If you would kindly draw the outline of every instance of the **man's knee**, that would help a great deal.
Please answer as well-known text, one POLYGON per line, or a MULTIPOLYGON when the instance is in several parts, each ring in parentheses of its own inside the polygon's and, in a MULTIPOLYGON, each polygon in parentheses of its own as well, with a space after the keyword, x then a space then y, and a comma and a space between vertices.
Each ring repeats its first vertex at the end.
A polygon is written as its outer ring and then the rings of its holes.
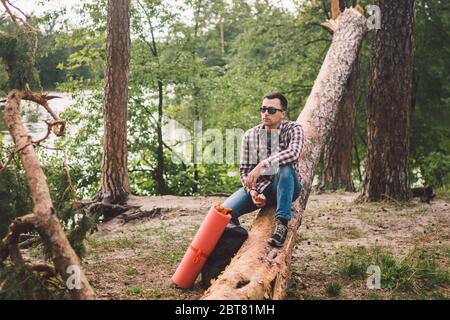
POLYGON ((292 177, 294 172, 293 169, 294 171, 292 164, 288 164, 286 165, 280 166, 277 175, 278 175, 280 179, 284 179, 292 177))
POLYGON ((239 204, 243 202, 246 196, 246 192, 245 188, 242 187, 239 189, 226 199, 223 204, 224 207, 232 208, 239 205, 239 204))
POLYGON ((237 217, 250 211, 252 211, 250 207, 253 203, 250 194, 242 187, 224 201, 223 206, 223 207, 232 209, 231 213, 232 217, 237 217))

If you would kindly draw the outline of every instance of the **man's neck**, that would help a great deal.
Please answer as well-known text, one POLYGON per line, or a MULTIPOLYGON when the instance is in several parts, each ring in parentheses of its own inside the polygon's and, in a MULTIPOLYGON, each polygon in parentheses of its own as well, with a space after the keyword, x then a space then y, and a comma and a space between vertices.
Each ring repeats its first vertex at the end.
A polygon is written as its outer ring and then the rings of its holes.
POLYGON ((281 120, 278 124, 271 126, 264 125, 264 128, 269 132, 271 132, 271 130, 278 129, 279 129, 281 125, 281 120))

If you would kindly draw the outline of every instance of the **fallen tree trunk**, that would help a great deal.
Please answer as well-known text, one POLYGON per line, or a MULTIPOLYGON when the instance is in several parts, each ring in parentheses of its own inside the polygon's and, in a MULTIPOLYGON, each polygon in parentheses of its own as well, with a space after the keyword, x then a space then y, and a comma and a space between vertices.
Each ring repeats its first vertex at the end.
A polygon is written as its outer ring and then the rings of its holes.
POLYGON ((0 264, 9 256, 15 265, 24 263, 19 248, 19 237, 21 233, 37 230, 45 246, 49 249, 56 271, 64 281, 75 284, 69 291, 73 299, 95 299, 94 292, 83 272, 78 257, 71 246, 58 219, 56 211, 53 206, 45 176, 31 140, 31 137, 22 123, 20 113, 21 91, 13 90, 9 94, 7 98, 4 118, 14 142, 17 151, 20 155, 25 171, 32 200, 34 205, 33 212, 19 218, 10 225, 8 234, 0 243, 0 264))
POLYGON ((283 299, 286 293, 292 252, 295 244, 295 235, 301 223, 301 214, 304 210, 308 199, 314 175, 325 142, 335 122, 338 109, 345 92, 346 86, 354 63, 357 59, 363 38, 367 30, 366 20, 360 7, 345 10, 336 21, 332 20, 322 25, 334 33, 332 42, 306 104, 297 121, 301 124, 304 130, 305 140, 304 147, 299 160, 301 164, 301 173, 303 189, 298 201, 294 203, 295 210, 289 226, 289 230, 285 244, 281 249, 270 247, 266 241, 273 229, 274 219, 274 208, 264 208, 258 214, 249 233, 249 238, 226 269, 204 294, 202 299, 283 299))

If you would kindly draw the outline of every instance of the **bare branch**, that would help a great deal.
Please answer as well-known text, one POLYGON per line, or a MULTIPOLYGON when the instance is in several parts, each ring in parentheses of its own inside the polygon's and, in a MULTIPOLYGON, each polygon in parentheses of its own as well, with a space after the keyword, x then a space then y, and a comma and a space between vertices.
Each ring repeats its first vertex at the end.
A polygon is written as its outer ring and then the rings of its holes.
POLYGON ((10 3, 6 0, 1 0, 2 3, 5 9, 12 20, 16 25, 19 25, 18 20, 17 22, 17 17, 13 14, 8 5, 10 3))
POLYGON ((19 8, 13 4, 9 1, 6 2, 12 7, 18 11, 25 17, 26 17, 26 14, 19 8))
POLYGON ((339 0, 331 0, 331 19, 335 21, 340 14, 341 13, 339 4, 339 0))
POLYGON ((55 277, 57 274, 55 269, 54 266, 48 264, 42 263, 35 263, 31 265, 31 268, 33 271, 46 273, 51 277, 55 277))
POLYGON ((45 108, 50 115, 54 118, 54 120, 60 121, 61 120, 52 109, 48 106, 48 101, 57 98, 62 98, 58 96, 50 96, 46 93, 36 93, 30 90, 28 83, 25 87, 25 89, 22 93, 21 99, 25 100, 32 101, 37 103, 45 108))
POLYGON ((45 136, 40 139, 36 141, 33 141, 33 144, 38 145, 49 137, 50 133, 53 131, 54 134, 58 136, 62 136, 65 126, 65 121, 59 120, 60 121, 55 121, 49 122, 45 121, 45 122, 47 125, 47 132, 45 136), (60 125, 61 127, 54 129, 57 125, 60 125))
POLYGON ((10 224, 7 235, 0 243, 0 264, 10 256, 14 263, 21 263, 23 262, 18 245, 19 241, 19 238, 22 233, 29 232, 33 230, 33 224, 35 221, 35 215, 31 213, 24 216, 17 218, 14 222, 10 224))
MULTIPOLYGON (((145 15, 150 28, 152 41, 152 45, 148 44, 151 50, 154 57, 158 58, 158 52, 155 40, 154 33, 154 28, 151 22, 150 16, 143 4, 138 0, 137 2, 143 11, 145 15)), ((147 43, 147 42, 145 39, 144 41, 147 43)))
POLYGON ((9 163, 12 159, 14 156, 15 152, 14 148, 10 153, 8 157, 8 158, 4 164, 0 159, 0 173, 6 169, 9 163))

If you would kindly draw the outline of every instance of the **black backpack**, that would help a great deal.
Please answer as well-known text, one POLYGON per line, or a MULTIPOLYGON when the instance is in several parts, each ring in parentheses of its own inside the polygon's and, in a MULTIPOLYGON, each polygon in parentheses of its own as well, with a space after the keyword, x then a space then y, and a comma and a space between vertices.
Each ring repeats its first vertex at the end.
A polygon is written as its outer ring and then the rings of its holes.
POLYGON ((208 258, 201 272, 201 285, 205 290, 211 285, 211 281, 217 278, 230 262, 232 258, 238 251, 248 237, 248 232, 241 226, 235 226, 231 228, 227 227, 218 242, 216 246, 208 258))

